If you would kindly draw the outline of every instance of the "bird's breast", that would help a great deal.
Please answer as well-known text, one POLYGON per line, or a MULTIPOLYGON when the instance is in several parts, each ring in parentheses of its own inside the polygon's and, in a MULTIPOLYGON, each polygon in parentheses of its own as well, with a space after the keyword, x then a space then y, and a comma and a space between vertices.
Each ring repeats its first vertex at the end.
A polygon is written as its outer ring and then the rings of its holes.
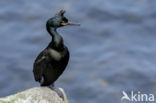
POLYGON ((54 50, 56 49, 49 48, 48 51, 49 55, 50 53, 51 58, 52 58, 57 61, 59 61, 64 58, 67 54, 68 51, 64 49, 65 50, 60 51, 54 50))

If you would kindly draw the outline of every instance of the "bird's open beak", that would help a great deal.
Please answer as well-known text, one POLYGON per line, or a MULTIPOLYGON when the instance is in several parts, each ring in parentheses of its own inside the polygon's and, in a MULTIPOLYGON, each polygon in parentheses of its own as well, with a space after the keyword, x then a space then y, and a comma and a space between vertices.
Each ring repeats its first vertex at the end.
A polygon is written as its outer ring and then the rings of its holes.
POLYGON ((69 25, 76 26, 80 26, 80 24, 71 23, 67 22, 68 23, 62 22, 61 25, 64 26, 69 25))

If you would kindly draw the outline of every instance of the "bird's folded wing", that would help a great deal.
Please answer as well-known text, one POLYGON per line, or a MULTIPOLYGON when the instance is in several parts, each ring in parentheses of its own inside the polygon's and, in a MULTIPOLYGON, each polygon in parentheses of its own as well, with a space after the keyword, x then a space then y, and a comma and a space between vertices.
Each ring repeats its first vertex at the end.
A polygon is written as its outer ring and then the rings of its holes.
POLYGON ((43 55, 39 55, 34 64, 33 71, 35 79, 35 80, 40 82, 41 79, 43 75, 43 69, 47 67, 44 66, 47 66, 45 62, 49 60, 48 59, 47 57, 43 55))

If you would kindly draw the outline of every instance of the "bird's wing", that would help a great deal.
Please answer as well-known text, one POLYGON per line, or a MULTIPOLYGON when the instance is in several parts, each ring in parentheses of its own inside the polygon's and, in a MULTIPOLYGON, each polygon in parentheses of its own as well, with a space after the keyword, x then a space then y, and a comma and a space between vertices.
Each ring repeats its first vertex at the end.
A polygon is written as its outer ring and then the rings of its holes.
POLYGON ((34 63, 33 71, 35 80, 40 82, 41 79, 43 75, 43 71, 45 67, 46 68, 45 66, 47 65, 44 63, 48 61, 48 56, 45 54, 47 53, 41 52, 36 59, 34 63))

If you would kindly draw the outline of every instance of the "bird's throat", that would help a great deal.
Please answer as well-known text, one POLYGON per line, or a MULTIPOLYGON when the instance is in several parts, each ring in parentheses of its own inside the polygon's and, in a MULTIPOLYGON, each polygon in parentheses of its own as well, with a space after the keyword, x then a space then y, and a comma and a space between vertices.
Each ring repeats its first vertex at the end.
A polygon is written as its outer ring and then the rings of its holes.
POLYGON ((58 49, 63 47, 64 46, 63 39, 61 36, 61 34, 60 36, 56 30, 56 28, 54 28, 50 27, 48 30, 48 31, 52 37, 52 39, 51 43, 58 49))

